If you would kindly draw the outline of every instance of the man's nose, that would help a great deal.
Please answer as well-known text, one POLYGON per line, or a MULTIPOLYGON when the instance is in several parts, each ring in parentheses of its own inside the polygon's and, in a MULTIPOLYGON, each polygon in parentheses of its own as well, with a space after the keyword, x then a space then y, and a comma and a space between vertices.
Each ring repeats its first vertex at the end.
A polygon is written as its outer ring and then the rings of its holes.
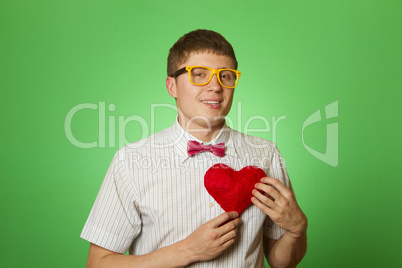
POLYGON ((210 82, 208 84, 208 90, 215 91, 222 91, 222 85, 219 83, 217 74, 213 74, 213 75, 210 82))

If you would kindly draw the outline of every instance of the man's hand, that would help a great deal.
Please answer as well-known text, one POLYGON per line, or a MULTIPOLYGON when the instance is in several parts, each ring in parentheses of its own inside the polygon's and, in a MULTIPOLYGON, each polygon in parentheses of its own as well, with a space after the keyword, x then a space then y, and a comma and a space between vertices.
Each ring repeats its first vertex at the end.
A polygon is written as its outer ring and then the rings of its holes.
POLYGON ((192 256, 194 256, 193 262, 210 260, 218 256, 234 243, 238 231, 238 227, 241 223, 238 212, 226 212, 207 222, 199 227, 188 237, 182 241, 187 252, 192 256))
POLYGON ((129 267, 184 267, 194 262, 210 260, 216 257, 225 251, 229 246, 233 244, 237 235, 238 226, 242 223, 237 212, 226 212, 198 227, 192 234, 190 234, 187 238, 169 246, 164 247, 150 253, 136 256, 132 255, 125 255, 111 251, 95 245, 91 244, 88 260, 87 267, 103 268, 120 267, 118 268, 129 267))
POLYGON ((262 211, 270 217, 272 221, 282 228, 288 231, 289 234, 296 238, 305 234, 307 227, 307 218, 300 208, 293 193, 277 179, 269 177, 263 177, 260 183, 256 184, 253 192, 252 202, 262 211))

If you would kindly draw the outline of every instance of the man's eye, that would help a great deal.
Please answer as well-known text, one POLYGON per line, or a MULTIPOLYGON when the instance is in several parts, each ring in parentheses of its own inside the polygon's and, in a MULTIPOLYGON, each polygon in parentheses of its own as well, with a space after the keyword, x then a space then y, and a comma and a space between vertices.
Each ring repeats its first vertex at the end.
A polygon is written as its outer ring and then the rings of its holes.
POLYGON ((233 80, 234 78, 234 76, 230 74, 221 74, 220 77, 221 79, 228 80, 233 80))
POLYGON ((224 71, 220 72, 220 79, 225 80, 231 81, 235 80, 236 75, 235 74, 233 71, 226 70, 222 70, 224 71))

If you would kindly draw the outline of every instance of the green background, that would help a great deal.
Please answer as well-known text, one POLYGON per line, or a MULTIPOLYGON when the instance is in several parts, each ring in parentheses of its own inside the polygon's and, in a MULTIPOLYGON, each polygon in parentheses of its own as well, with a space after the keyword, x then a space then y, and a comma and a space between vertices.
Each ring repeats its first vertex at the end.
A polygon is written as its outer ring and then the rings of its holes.
MULTIPOLYGON (((308 253, 298 267, 402 267, 400 252, 402 247, 401 148, 401 92, 402 2, 397 0, 321 1, 316 0, 262 1, 155 1, 1 0, 0 5, 1 170, 0 204, 1 222, 0 267, 85 267, 89 244, 79 236, 112 157, 125 140, 130 142, 171 125, 175 118, 175 110, 164 106, 153 110, 151 105, 175 105, 165 88, 166 60, 169 48, 184 33, 199 28, 211 29, 222 33, 234 46, 242 75, 229 116, 235 129, 244 130, 247 120, 259 116, 270 122, 271 132, 254 134, 275 141, 282 153, 299 202, 309 219, 308 253), (324 154, 326 146, 326 123, 339 123, 339 163, 333 167, 312 156, 302 144, 302 126, 309 115, 338 100, 339 117, 321 120, 305 129, 305 143, 324 154), (99 142, 95 148, 78 148, 67 139, 64 124, 68 113, 75 105, 90 103, 98 108, 79 110, 72 119, 71 130, 77 140, 84 142, 99 142), (104 102, 105 129, 99 138, 99 111, 104 102), (273 119, 283 117, 273 131, 273 119), (134 119, 125 125, 118 120, 134 119), (145 128, 139 123, 142 118, 147 124, 145 128)), ((253 120, 248 127, 264 128, 263 120, 253 120)))

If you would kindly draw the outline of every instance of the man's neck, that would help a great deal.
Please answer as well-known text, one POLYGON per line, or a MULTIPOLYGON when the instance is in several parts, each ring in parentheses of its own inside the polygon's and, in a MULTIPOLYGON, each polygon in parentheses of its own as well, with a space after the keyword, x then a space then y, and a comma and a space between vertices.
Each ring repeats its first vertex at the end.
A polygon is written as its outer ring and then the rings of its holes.
POLYGON ((205 122, 201 122, 204 124, 197 124, 196 120, 190 123, 192 124, 188 124, 188 122, 182 122, 179 117, 179 123, 182 128, 187 132, 198 139, 204 142, 209 142, 215 138, 217 136, 224 125, 225 121, 224 120, 218 124, 206 124, 205 122))

